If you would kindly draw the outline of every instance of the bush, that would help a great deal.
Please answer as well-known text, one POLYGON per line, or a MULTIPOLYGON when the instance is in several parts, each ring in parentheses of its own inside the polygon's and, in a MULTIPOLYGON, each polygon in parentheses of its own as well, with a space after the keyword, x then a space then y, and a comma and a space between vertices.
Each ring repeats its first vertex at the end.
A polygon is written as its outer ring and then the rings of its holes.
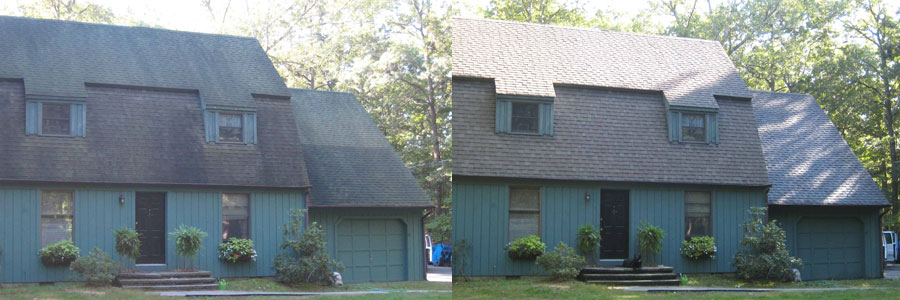
POLYGON ((586 225, 579 228, 577 236, 577 240, 578 242, 577 247, 579 252, 587 257, 591 257, 590 261, 592 262, 597 258, 596 252, 599 247, 599 243, 601 240, 601 236, 600 232, 594 226, 590 225, 586 225))
POLYGON ((89 255, 76 259, 71 265, 69 269, 79 274, 82 280, 86 281, 88 286, 102 286, 109 285, 115 279, 114 270, 119 269, 119 264, 113 261, 108 254, 95 247, 89 255))
POLYGON ((469 242, 465 239, 458 239, 453 244, 451 255, 453 263, 453 267, 452 269, 453 275, 457 275, 461 276, 463 280, 468 281, 470 272, 469 268, 470 264, 469 257, 469 251, 471 251, 471 246, 469 242))
POLYGON ((665 235, 664 231, 658 227, 655 226, 648 223, 642 222, 638 228, 637 239, 644 261, 649 265, 655 265, 655 256, 661 252, 663 239, 665 235))
POLYGON ((79 257, 80 249, 70 240, 65 240, 50 245, 40 250, 38 254, 43 264, 47 266, 67 266, 79 257))
POLYGON ((715 259, 717 248, 715 245, 714 238, 710 236, 696 236, 698 237, 693 237, 688 241, 683 241, 683 246, 680 253, 687 258, 697 260, 707 258, 715 259))
MULTIPOLYGON (((141 248, 140 234, 133 229, 124 227, 114 231, 115 243, 115 249, 117 253, 124 258, 137 259, 140 255, 140 246, 141 248)), ((123 261, 123 265, 125 265, 123 261)))
POLYGON ((257 253, 254 248, 253 241, 249 239, 233 238, 229 238, 228 241, 224 242, 218 246, 218 259, 231 263, 256 261, 257 253))
POLYGON ((189 269, 193 269, 193 259, 201 247, 202 241, 208 234, 195 227, 181 225, 173 232, 169 233, 171 238, 175 239, 175 249, 177 255, 187 257, 189 260, 189 269))
POLYGON ((513 259, 518 259, 527 260, 534 259, 541 255, 546 250, 546 246, 537 235, 531 235, 530 236, 516 240, 509 244, 506 249, 509 257, 513 259))
POLYGON ((331 259, 326 251, 325 234, 315 221, 304 229, 305 210, 295 209, 290 213, 291 223, 284 225, 284 240, 280 248, 291 250, 290 254, 279 254, 275 259, 275 269, 278 279, 284 283, 297 284, 302 282, 327 283, 333 279, 333 269, 343 273, 343 264, 331 259))
POLYGON ((766 211, 765 207, 754 207, 749 210, 750 219, 742 225, 745 233, 740 245, 746 247, 735 255, 733 263, 737 270, 738 277, 747 280, 778 280, 787 282, 795 280, 793 269, 802 267, 802 261, 789 255, 785 245, 786 233, 775 221, 764 222, 766 211))
POLYGON ((560 241, 554 250, 544 253, 536 259, 536 264, 545 270, 550 272, 550 276, 557 280, 566 280, 574 278, 579 274, 580 270, 585 264, 585 258, 577 254, 574 249, 560 241))

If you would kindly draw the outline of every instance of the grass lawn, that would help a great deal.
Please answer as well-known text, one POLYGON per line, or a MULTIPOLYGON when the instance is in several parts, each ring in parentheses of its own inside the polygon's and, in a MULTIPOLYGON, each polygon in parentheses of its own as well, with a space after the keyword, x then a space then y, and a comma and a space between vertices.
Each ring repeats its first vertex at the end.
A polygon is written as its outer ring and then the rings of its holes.
POLYGON ((794 282, 746 282, 739 280, 732 275, 688 274, 688 286, 707 287, 751 288, 837 288, 860 287, 879 287, 900 288, 900 281, 895 280, 875 279, 832 280, 809 281, 796 283, 794 282))
MULTIPOLYGON (((135 299, 139 300, 152 299, 186 299, 182 298, 163 297, 141 291, 127 290, 113 287, 95 288, 86 287, 80 283, 61 283, 53 285, 39 286, 35 285, 0 288, 0 299, 20 299, 24 300, 39 299, 135 299)), ((388 290, 451 290, 451 283, 423 282, 425 281, 382 283, 350 284, 340 288, 309 285, 294 287, 285 286, 267 279, 237 279, 228 281, 228 290, 249 291, 294 292, 324 292, 347 291, 388 290)), ((220 298, 210 297, 205 299, 331 299, 451 299, 453 294, 444 292, 436 293, 394 293, 382 295, 341 296, 301 297, 226 297, 220 298)))
MULTIPOLYGON (((486 279, 467 282, 454 281, 453 290, 453 297, 461 299, 514 299, 518 300, 529 299, 688 299, 692 300, 711 299, 852 299, 897 299, 900 295, 900 283, 892 281, 894 289, 827 291, 735 293, 728 292, 710 293, 685 292, 679 293, 662 293, 628 292, 602 285, 587 284, 575 281, 565 282, 556 282, 541 278, 523 278, 521 279, 486 279)), ((711 279, 702 279, 698 274, 698 280, 715 281, 711 279)), ((863 286, 860 280, 855 286, 863 286)), ((846 281, 832 281, 842 283, 846 281)), ((788 287, 800 287, 798 286, 784 286, 788 287)))

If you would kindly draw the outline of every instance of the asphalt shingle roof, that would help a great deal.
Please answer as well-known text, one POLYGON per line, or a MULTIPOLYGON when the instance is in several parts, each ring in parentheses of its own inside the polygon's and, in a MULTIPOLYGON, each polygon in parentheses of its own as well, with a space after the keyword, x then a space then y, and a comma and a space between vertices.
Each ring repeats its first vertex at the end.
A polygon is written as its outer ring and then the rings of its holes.
POLYGON ((772 185, 768 195, 770 204, 781 205, 840 205, 885 206, 890 205, 879 188, 814 98, 809 95, 756 91, 752 101, 768 172, 769 179, 772 185))
POLYGON ((283 96, 290 95, 283 81, 256 40, 252 38, 184 32, 140 27, 129 27, 0 16, 0 54, 0 78, 24 78, 26 95, 30 97, 48 96, 86 99, 85 83, 91 83, 198 90, 202 101, 209 105, 249 107, 256 107, 250 93, 283 96))
POLYGON ((310 206, 359 207, 428 207, 432 204, 411 173, 369 115, 353 95, 345 93, 292 89, 293 108, 311 184, 310 206))
POLYGON ((453 62, 453 75, 460 77, 490 78, 495 80, 497 94, 555 97, 554 84, 565 84, 662 91, 669 105, 711 108, 718 107, 713 95, 749 98, 753 96, 718 42, 704 40, 563 27, 494 20, 456 19, 452 22, 453 62))

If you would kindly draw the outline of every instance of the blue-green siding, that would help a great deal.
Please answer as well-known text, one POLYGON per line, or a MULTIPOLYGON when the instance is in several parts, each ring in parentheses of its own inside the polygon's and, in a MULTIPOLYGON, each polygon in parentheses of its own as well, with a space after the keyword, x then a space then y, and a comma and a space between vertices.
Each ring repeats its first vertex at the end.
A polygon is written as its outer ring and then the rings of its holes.
POLYGON ((541 227, 542 239, 551 250, 560 240, 571 246, 576 244, 578 227, 588 224, 600 225, 600 189, 630 189, 630 255, 634 255, 638 246, 635 237, 637 228, 641 222, 645 221, 660 227, 666 232, 662 252, 656 262, 675 267, 678 272, 734 272, 730 257, 738 250, 741 234, 740 225, 747 217, 746 211, 752 206, 765 206, 765 188, 733 188, 686 186, 666 186, 631 184, 573 183, 565 182, 517 180, 471 180, 455 178, 453 194, 454 204, 453 225, 454 239, 466 239, 474 250, 469 254, 470 262, 469 269, 474 276, 506 276, 539 274, 540 270, 530 261, 517 261, 509 259, 504 250, 507 243, 508 221, 508 186, 537 186, 542 188, 542 216, 541 227), (715 260, 694 262, 679 256, 684 230, 684 192, 693 190, 711 191, 713 195, 712 229, 719 249, 719 257, 715 260), (585 193, 591 193, 591 200, 585 201, 585 193))
MULTIPOLYGON (((805 206, 801 207, 787 206, 771 206, 768 217, 777 221, 784 228, 787 237, 786 242, 789 252, 807 262, 822 258, 803 254, 798 251, 798 225, 805 220, 811 220, 829 218, 842 220, 851 219, 862 223, 863 236, 861 240, 863 244, 863 259, 864 277, 873 278, 878 278, 882 276, 882 271, 881 267, 882 257, 879 217, 879 207, 817 207, 805 206)), ((833 238, 811 240, 810 243, 827 246, 838 246, 843 243, 847 244, 848 240, 833 238)), ((812 272, 804 267, 801 271, 801 277, 805 280, 826 279, 827 274, 812 272)), ((821 255, 826 257, 832 253, 821 255)))
MULTIPOLYGON (((338 225, 347 220, 364 220, 368 219, 397 220, 406 225, 406 257, 404 257, 406 268, 406 280, 425 280, 424 237, 422 219, 422 209, 410 208, 311 208, 310 213, 310 221, 315 222, 321 225, 326 234, 328 253, 334 259, 338 259, 338 252, 335 246, 338 240, 338 225)), ((347 280, 354 277, 345 275, 343 278, 345 283, 354 283, 347 280)), ((376 279, 375 281, 384 281, 376 279)))
MULTIPOLYGON (((3 282, 40 282, 73 280, 73 274, 65 268, 45 268, 36 255, 40 247, 40 189, 70 190, 74 192, 75 209, 73 238, 83 255, 96 246, 120 261, 114 250, 113 230, 126 226, 134 228, 134 191, 167 191, 167 231, 171 232, 177 225, 182 224, 198 227, 209 234, 195 260, 195 266, 213 272, 214 277, 248 277, 273 275, 272 264, 282 238, 282 226, 289 218, 289 210, 297 208, 305 208, 305 191, 237 190, 187 190, 154 188, 146 189, 73 186, 9 186, 0 188, 0 246, 4 249, 0 262, 3 282), (221 240, 221 192, 249 193, 251 197, 251 235, 259 255, 257 262, 234 265, 226 264, 217 259, 216 249, 221 240), (125 204, 118 204, 120 195, 126 198, 125 204)), ((167 269, 183 268, 186 262, 174 254, 174 241, 166 240, 167 269)))

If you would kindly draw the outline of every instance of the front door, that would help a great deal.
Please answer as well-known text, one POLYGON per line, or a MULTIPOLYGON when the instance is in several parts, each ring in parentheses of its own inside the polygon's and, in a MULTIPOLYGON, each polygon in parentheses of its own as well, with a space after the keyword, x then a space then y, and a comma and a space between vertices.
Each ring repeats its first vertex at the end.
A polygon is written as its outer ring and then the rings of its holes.
POLYGON ((159 192, 137 192, 135 199, 135 230, 140 234, 141 248, 141 255, 136 261, 137 264, 165 264, 165 236, 166 232, 165 221, 166 194, 159 192))
POLYGON ((601 190, 601 252, 600 254, 602 259, 622 259, 627 258, 628 254, 629 206, 629 190, 601 190))

